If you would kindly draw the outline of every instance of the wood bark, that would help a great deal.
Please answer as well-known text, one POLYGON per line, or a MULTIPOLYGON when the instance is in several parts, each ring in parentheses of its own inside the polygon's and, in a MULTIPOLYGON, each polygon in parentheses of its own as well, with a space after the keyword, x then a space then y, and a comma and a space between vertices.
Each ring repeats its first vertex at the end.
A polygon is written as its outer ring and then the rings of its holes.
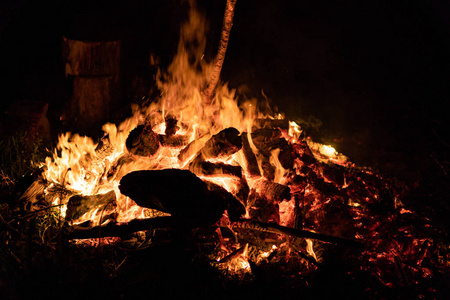
POLYGON ((214 66, 210 77, 205 88, 202 92, 203 100, 206 105, 211 104, 213 98, 213 94, 216 86, 218 82, 225 57, 226 52, 228 44, 230 33, 233 23, 234 11, 236 0, 227 0, 225 13, 223 21, 221 37, 217 54, 214 61, 214 66))

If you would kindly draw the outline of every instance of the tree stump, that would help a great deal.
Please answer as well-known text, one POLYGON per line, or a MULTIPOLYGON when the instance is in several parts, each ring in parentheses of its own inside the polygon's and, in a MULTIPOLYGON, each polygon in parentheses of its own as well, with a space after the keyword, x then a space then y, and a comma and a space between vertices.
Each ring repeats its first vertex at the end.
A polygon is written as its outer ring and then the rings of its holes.
POLYGON ((80 133, 90 134, 101 126, 105 122, 110 121, 112 108, 115 106, 120 89, 120 70, 121 40, 109 41, 90 41, 74 40, 63 36, 63 47, 62 54, 65 65, 65 71, 66 77, 73 83, 73 90, 70 102, 68 115, 71 125, 80 133))

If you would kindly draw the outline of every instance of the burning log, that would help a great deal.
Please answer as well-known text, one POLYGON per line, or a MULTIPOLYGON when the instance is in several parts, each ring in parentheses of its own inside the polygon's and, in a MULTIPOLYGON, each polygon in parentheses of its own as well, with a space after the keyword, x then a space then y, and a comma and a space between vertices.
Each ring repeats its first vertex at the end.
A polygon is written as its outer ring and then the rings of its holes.
POLYGON ((248 133, 244 131, 241 135, 242 141, 242 148, 246 163, 246 168, 248 172, 251 176, 260 176, 261 174, 258 165, 257 160, 252 148, 251 147, 248 138, 248 133))
POLYGON ((147 156, 154 155, 158 150, 160 146, 160 140, 159 135, 154 132, 153 131, 150 124, 140 125, 131 131, 126 141, 126 146, 128 151, 133 154, 140 156, 147 156))
POLYGON ((220 74, 223 64, 226 52, 229 39, 230 32, 233 24, 234 10, 236 0, 227 0, 226 8, 223 21, 222 32, 218 52, 215 58, 214 68, 212 71, 211 76, 208 82, 206 87, 203 91, 202 94, 205 104, 209 105, 211 102, 213 97, 213 93, 219 79, 220 74))
POLYGON ((278 223, 280 220, 280 216, 278 204, 267 200, 267 198, 253 191, 248 198, 247 207, 249 215, 252 220, 263 222, 267 222, 278 223))
POLYGON ((196 139, 195 139, 191 142, 185 147, 181 150, 178 156, 179 161, 184 162, 193 156, 202 148, 209 138, 208 134, 201 137, 196 139))
POLYGON ((242 140, 239 134, 240 134, 238 130, 232 127, 229 127, 212 136, 205 144, 199 152, 204 160, 215 158, 227 158, 242 148, 242 140))
POLYGON ((224 198, 222 194, 209 190, 205 182, 187 170, 173 169, 166 169, 164 170, 142 171, 131 172, 122 178, 119 188, 122 194, 128 196, 140 206, 159 210, 170 214, 176 219, 189 225, 203 225, 212 224, 218 221, 227 207, 232 198, 237 201, 230 195, 224 198))
POLYGON ((166 127, 165 130, 165 134, 166 136, 170 136, 175 135, 175 134, 179 129, 178 125, 177 127, 178 120, 173 116, 169 115, 170 116, 166 116, 165 123, 166 127))
POLYGON ((261 179, 256 182, 253 187, 256 191, 258 194, 262 195, 267 198, 268 201, 273 202, 280 202, 284 200, 290 200, 291 198, 290 188, 281 184, 275 183, 276 182, 271 182, 267 180, 261 179))
POLYGON ((181 147, 187 145, 188 139, 190 139, 186 136, 180 135, 169 135, 165 134, 165 135, 160 134, 159 137, 160 144, 163 146, 168 147, 176 148, 181 147))
POLYGON ((189 169, 192 172, 197 175, 208 176, 222 175, 240 178, 242 177, 242 168, 239 166, 235 166, 223 163, 213 163, 206 161, 200 161, 194 158, 194 161, 190 164, 189 169))
POLYGON ((88 212, 97 210, 104 211, 110 204, 113 209, 116 205, 116 196, 114 191, 107 192, 109 193, 90 196, 75 195, 70 198, 67 204, 66 219, 67 221, 71 221, 76 220, 88 212))

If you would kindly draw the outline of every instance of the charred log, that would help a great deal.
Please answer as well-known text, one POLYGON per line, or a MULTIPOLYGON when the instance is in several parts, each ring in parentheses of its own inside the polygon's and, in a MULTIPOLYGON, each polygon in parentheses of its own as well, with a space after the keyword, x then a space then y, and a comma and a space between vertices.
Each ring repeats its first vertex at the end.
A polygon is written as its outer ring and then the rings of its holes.
POLYGON ((299 158, 298 162, 300 163, 299 167, 308 166, 316 163, 317 161, 307 143, 305 140, 299 140, 298 142, 293 145, 293 150, 299 158))
POLYGON ((213 163, 205 161, 200 161, 194 158, 194 161, 190 164, 189 169, 192 172, 197 175, 208 176, 214 176, 221 175, 239 178, 243 177, 242 176, 242 168, 239 166, 235 166, 223 163, 213 163))
MULTIPOLYGON (((269 129, 265 128, 263 129, 257 129, 251 133, 251 137, 254 144, 258 149, 259 150, 265 151, 267 153, 271 151, 269 150, 265 150, 270 147, 266 145, 271 145, 275 143, 278 139, 282 137, 282 134, 280 130, 276 129, 269 129)), ((276 147, 270 146, 272 149, 276 147)))
POLYGON ((188 144, 188 139, 190 139, 186 136, 180 135, 166 135, 168 134, 162 135, 163 134, 159 135, 159 140, 161 145, 167 147, 175 148, 182 147, 188 144))
POLYGON ((290 188, 281 184, 280 184, 266 180, 258 180, 254 185, 253 187, 258 194, 263 195, 266 197, 268 201, 273 202, 280 202, 284 200, 290 200, 291 198, 290 188))
POLYGON ((274 180, 275 176, 276 167, 270 162, 270 158, 266 156, 261 155, 259 158, 261 161, 262 176, 267 179, 267 180, 272 181, 274 180))
POLYGON ((145 125, 140 125, 131 131, 126 141, 126 146, 128 151, 133 154, 140 156, 150 156, 155 154, 158 150, 160 146, 160 142, 159 135, 154 132, 149 124, 145 125))
POLYGON ((230 127, 225 129, 214 135, 208 140, 200 151, 202 156, 205 160, 213 158, 217 158, 228 157, 238 151, 242 148, 242 140, 239 134, 240 134, 238 130, 232 127, 230 127))
POLYGON ((242 141, 242 148, 246 163, 246 168, 248 172, 251 176, 261 176, 260 172, 255 154, 254 154, 253 150, 250 145, 248 138, 248 133, 244 131, 241 135, 242 141))
POLYGON ((248 201, 247 208, 251 219, 257 221, 262 222, 266 222, 279 223, 280 219, 279 209, 277 203, 267 200, 267 198, 253 191, 248 197, 248 201))
POLYGON ((181 127, 177 126, 178 120, 173 116, 170 115, 166 117, 165 122, 165 126, 166 126, 165 130, 165 134, 166 136, 170 136, 175 135, 175 134, 179 129, 181 127))

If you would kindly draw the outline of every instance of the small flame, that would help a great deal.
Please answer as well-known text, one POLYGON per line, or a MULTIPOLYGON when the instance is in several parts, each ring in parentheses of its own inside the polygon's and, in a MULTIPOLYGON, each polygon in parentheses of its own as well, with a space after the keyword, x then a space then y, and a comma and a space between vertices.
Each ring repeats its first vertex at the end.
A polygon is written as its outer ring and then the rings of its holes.
POLYGON ((309 255, 312 256, 317 262, 317 258, 313 248, 313 240, 309 239, 305 239, 307 244, 306 250, 309 255))

